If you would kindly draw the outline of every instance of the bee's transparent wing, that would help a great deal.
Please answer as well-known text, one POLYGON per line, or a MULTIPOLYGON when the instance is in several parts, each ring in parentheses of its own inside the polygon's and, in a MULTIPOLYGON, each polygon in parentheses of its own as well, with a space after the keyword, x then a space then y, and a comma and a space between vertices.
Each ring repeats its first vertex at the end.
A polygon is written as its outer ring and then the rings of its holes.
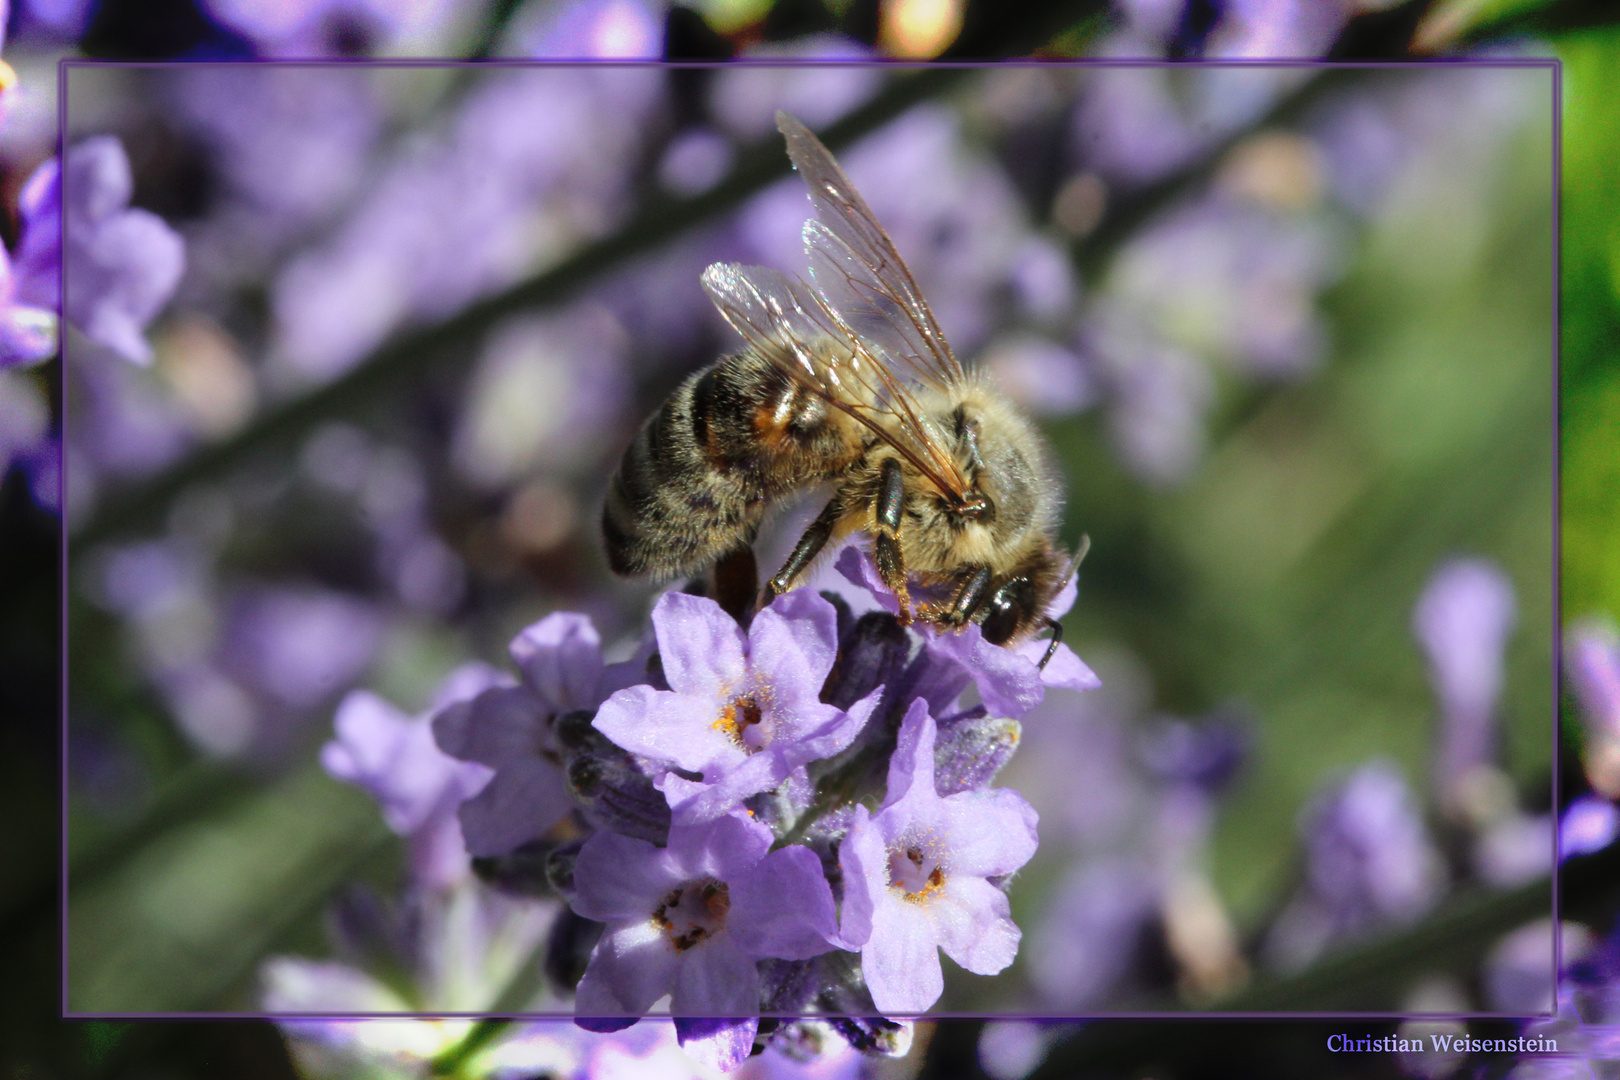
POLYGON ((788 153, 808 187, 817 218, 805 224, 804 235, 812 282, 832 314, 851 334, 869 342, 879 355, 911 378, 943 386, 961 378, 963 372, 911 274, 878 221, 825 146, 802 123, 784 112, 776 113, 777 123, 786 140, 788 153))
POLYGON ((702 283, 721 313, 752 348, 822 398, 847 413, 900 452, 948 498, 959 498, 969 487, 953 455, 924 419, 913 395, 895 375, 885 359, 874 354, 870 344, 850 331, 843 319, 811 287, 772 268, 713 263, 702 275, 702 283))

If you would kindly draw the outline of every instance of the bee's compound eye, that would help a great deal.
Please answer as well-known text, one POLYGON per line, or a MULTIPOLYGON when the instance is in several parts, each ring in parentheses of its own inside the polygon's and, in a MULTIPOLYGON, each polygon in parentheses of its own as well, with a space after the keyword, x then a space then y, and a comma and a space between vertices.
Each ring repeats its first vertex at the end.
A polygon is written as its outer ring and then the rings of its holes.
POLYGON ((1027 578, 1021 577, 1005 583, 987 601, 988 612, 982 623, 982 629, 985 640, 997 645, 1005 644, 1032 615, 1035 603, 1033 583, 1027 578))

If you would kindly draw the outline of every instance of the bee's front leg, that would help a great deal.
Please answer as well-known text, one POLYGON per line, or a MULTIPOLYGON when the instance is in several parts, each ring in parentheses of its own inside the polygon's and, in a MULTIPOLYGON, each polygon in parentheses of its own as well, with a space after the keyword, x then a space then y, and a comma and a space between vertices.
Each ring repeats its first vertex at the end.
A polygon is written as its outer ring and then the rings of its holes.
POLYGON ((874 505, 874 546, 876 563, 880 578, 895 593, 899 606, 898 618, 902 626, 911 622, 910 601, 900 543, 899 531, 903 515, 905 495, 903 474, 898 458, 888 458, 883 461, 880 485, 874 505))
POLYGON ((989 567, 980 565, 966 567, 957 574, 958 585, 956 594, 948 607, 941 605, 923 615, 927 620, 951 629, 960 628, 970 621, 987 596, 992 577, 989 567))
POLYGON ((759 601, 762 607, 790 589, 794 581, 816 557, 828 541, 843 510, 843 499, 836 495, 804 532, 781 569, 766 583, 759 601))

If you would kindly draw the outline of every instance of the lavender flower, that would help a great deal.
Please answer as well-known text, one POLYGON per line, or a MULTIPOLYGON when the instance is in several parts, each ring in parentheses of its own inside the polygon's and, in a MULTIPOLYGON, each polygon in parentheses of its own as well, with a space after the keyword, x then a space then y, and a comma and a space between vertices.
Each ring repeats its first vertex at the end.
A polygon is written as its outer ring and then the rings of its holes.
POLYGON ((1592 788, 1611 799, 1620 799, 1620 641, 1612 625, 1606 621, 1591 620, 1574 625, 1566 636, 1565 669, 1582 712, 1584 741, 1583 764, 1592 788))
POLYGON ((661 597, 652 615, 668 692, 637 685, 616 693, 598 711, 594 726, 621 747, 669 766, 661 783, 679 825, 714 820, 747 797, 777 787, 800 767, 848 748, 877 707, 877 690, 844 711, 821 702, 820 695, 837 653, 836 613, 829 601, 805 589, 783 594, 756 616, 746 636, 713 600, 673 592, 661 597), (674 770, 699 775, 699 780, 686 779, 674 770))
POLYGON ((113 136, 100 136, 85 140, 68 150, 63 171, 64 310, 68 320, 83 330, 86 336, 129 360, 145 365, 153 355, 141 332, 172 294, 183 270, 184 252, 180 238, 157 215, 127 206, 134 188, 129 163, 121 143, 113 136))
POLYGON ((858 805, 838 858, 846 886, 840 928, 843 942, 861 950, 863 976, 877 1008, 886 1014, 922 1013, 933 1005, 943 990, 943 974, 936 949, 941 948, 962 967, 979 974, 996 974, 1013 961, 1021 933, 1011 920, 1007 896, 991 879, 1001 879, 1021 868, 1035 852, 1037 816, 1033 808, 1011 789, 968 791, 942 798, 934 788, 936 726, 923 700, 916 700, 907 711, 890 764, 887 799, 875 815, 858 805))
POLYGON ((575 912, 607 925, 577 990, 576 1010, 580 1016, 641 1016, 667 992, 676 1017, 729 1017, 738 1020, 747 1037, 725 1036, 741 1050, 721 1068, 735 1067, 752 1045, 762 990, 756 962, 768 958, 803 960, 831 950, 836 931, 833 898, 816 854, 796 844, 771 853, 773 834, 769 828, 737 812, 697 825, 672 827, 667 848, 601 831, 586 842, 574 866, 575 912))
POLYGON ((1290 971, 1304 966, 1331 943, 1376 926, 1410 922, 1434 905, 1443 887, 1439 860, 1400 774, 1390 763, 1376 762, 1364 766, 1319 796, 1300 816, 1306 845, 1307 882, 1302 894, 1289 905, 1271 929, 1264 947, 1275 965, 1290 971))
POLYGON ((516 26, 508 33, 505 52, 540 59, 660 59, 663 51, 663 13, 660 5, 643 0, 572 0, 568 3, 547 7, 540 11, 525 10, 519 17, 530 16, 527 24, 516 26))
POLYGON ((57 344, 56 308, 59 300, 61 256, 60 237, 61 203, 58 161, 52 159, 39 167, 25 184, 19 198, 22 229, 18 250, 10 259, 0 250, 0 367, 38 362, 54 354, 57 344))
MULTIPOLYGON (((466 875, 466 853, 455 814, 461 803, 481 790, 490 781, 491 769, 447 756, 434 743, 429 714, 411 718, 374 693, 359 690, 350 692, 339 705, 334 723, 338 738, 322 747, 322 766, 334 777, 361 786, 376 798, 392 831, 411 840, 418 880, 446 885, 466 875)), ((452 675, 439 693, 438 707, 470 698, 495 681, 497 673, 480 665, 467 665, 452 675)))
POLYGON ((604 664, 598 633, 586 616, 556 612, 519 633, 508 648, 522 681, 494 684, 469 700, 451 702, 434 717, 433 730, 439 746, 452 756, 496 770, 487 787, 460 807, 460 820, 469 850, 479 856, 506 854, 545 833, 572 808, 551 726, 566 711, 595 709, 610 692, 639 675, 645 663, 604 664))
POLYGON ((1443 801, 1455 810, 1471 779, 1494 766, 1495 709, 1503 678, 1503 651, 1517 617, 1512 585, 1497 565, 1482 559, 1454 559, 1442 565, 1431 578, 1413 612, 1413 629, 1428 658, 1431 676, 1442 709, 1434 771, 1435 785, 1443 801))

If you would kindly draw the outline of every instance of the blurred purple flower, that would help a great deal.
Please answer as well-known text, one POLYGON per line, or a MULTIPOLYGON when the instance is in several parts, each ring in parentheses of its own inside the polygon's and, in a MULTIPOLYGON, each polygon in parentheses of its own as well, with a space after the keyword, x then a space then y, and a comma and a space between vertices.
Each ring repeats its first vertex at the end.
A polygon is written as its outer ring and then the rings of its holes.
MULTIPOLYGON (((1549 919, 1541 919, 1509 934, 1500 940, 1483 961, 1482 981, 1487 1007, 1494 1011, 1523 1016, 1551 1012, 1556 1004, 1556 976, 1553 934, 1555 924, 1549 919)), ((1571 939, 1570 923, 1562 925, 1566 955, 1573 956, 1579 949, 1571 939)), ((1582 927, 1577 933, 1586 937, 1582 927)))
POLYGON ((389 52, 405 44, 416 55, 432 55, 443 50, 430 47, 456 8, 450 0, 288 0, 206 0, 204 5, 219 22, 252 39, 262 56, 280 58, 360 57, 389 52))
POLYGON ((1321 218, 1282 212, 1230 196, 1219 196, 1171 212, 1140 231, 1113 260, 1102 289, 1113 312, 1125 315, 1167 343, 1239 370, 1274 378, 1296 376, 1314 368, 1325 352, 1328 337, 1314 306, 1318 292, 1337 276, 1343 259, 1335 236, 1321 218))
POLYGON ((1620 810, 1610 801, 1588 794, 1577 797, 1565 810, 1559 825, 1559 856, 1561 860, 1577 855, 1587 854, 1601 850, 1611 844, 1620 833, 1620 810))
POLYGON ((994 377, 997 387, 1028 412, 1040 416, 1061 416, 1083 411, 1095 403, 1099 393, 1094 375, 1073 351, 1047 339, 1019 334, 999 338, 990 344, 978 363, 994 377))
POLYGON ((1301 814, 1301 827, 1306 849, 1306 880, 1302 893, 1284 911, 1268 934, 1264 949, 1275 965, 1287 971, 1302 968, 1331 943, 1378 926, 1408 922, 1424 914, 1438 899, 1443 887, 1440 862, 1403 778, 1392 764, 1374 761, 1319 795, 1301 814))
MULTIPOLYGON (((943 631, 926 624, 917 624, 930 657, 936 662, 934 678, 945 679, 952 670, 973 680, 987 709, 995 716, 1017 719, 1041 702, 1047 686, 1079 691, 1094 689, 1101 685, 1095 674, 1071 649, 1060 643, 1044 670, 1037 665, 1049 646, 1044 639, 1031 639, 1009 647, 986 643, 979 625, 970 624, 958 631, 943 631)), ((849 545, 836 557, 835 568, 849 581, 867 590, 891 615, 899 611, 897 599, 881 581, 871 557, 858 545, 849 545)), ((1073 605, 1078 587, 1072 578, 1054 598, 1046 614, 1058 619, 1073 605)))
POLYGON ((1515 811, 1503 815, 1479 830, 1473 838, 1472 860, 1475 873, 1482 882, 1499 887, 1518 885, 1547 875, 1553 867, 1555 819, 1550 814, 1534 815, 1515 811))
POLYGON ((39 167, 23 187, 18 200, 22 220, 20 240, 15 254, 10 258, 0 249, 0 368, 40 361, 54 355, 57 345, 56 309, 60 299, 61 249, 61 199, 58 161, 53 158, 39 167))
MULTIPOLYGON (((128 206, 134 186, 127 156, 116 136, 99 136, 84 140, 68 150, 62 176, 64 299, 65 316, 92 340, 137 363, 149 363, 152 354, 142 332, 172 294, 184 267, 184 249, 180 237, 155 214, 128 206)), ((51 201, 41 194, 42 204, 51 201)))
MULTIPOLYGON (((415 880, 428 885, 448 885, 466 874, 466 852, 455 816, 457 807, 488 784, 493 770, 475 763, 459 761, 443 753, 434 743, 431 721, 432 711, 413 719, 370 691, 351 691, 339 705, 334 722, 337 738, 322 748, 322 766, 336 778, 360 786, 377 799, 390 829, 411 841, 415 880)), ((469 665, 452 674, 438 694, 437 708, 472 697, 496 680, 496 672, 481 665, 469 665)))
POLYGON ((461 475, 480 487, 502 489, 542 468, 556 475, 594 464, 611 448, 633 400, 635 389, 628 363, 628 334, 604 305, 577 303, 561 314, 513 318, 490 331, 467 389, 462 414, 452 442, 452 459, 461 475))
POLYGON ((671 828, 667 848, 603 831, 587 840, 576 861, 574 910, 583 917, 607 924, 576 993, 576 1014, 585 1018, 640 1017, 667 992, 676 1017, 730 1017, 749 1031, 729 1069, 747 1055, 757 1023, 761 986, 756 964, 761 958, 806 959, 831 950, 836 928, 832 895, 815 852, 795 844, 771 853, 771 829, 740 814, 730 814, 697 826, 671 828))
POLYGON ((1229 0, 1219 23, 1210 36, 1206 53, 1210 57, 1233 58, 1310 58, 1323 56, 1331 46, 1357 6, 1352 0, 1229 0))
POLYGON ((543 8, 532 16, 529 24, 509 31, 503 52, 545 60, 558 59, 661 59, 663 52, 664 4, 645 0, 571 0, 565 3, 543 8))
POLYGON ((1610 799, 1620 799, 1620 641, 1611 622, 1604 620, 1588 620, 1576 624, 1566 633, 1564 659, 1565 672, 1579 704, 1584 738, 1583 765, 1593 788, 1610 799))
POLYGON ((752 63, 729 65, 715 71, 708 102, 712 113, 725 129, 742 140, 757 140, 775 137, 775 112, 781 108, 816 130, 834 122, 867 99, 882 82, 879 69, 858 62, 875 58, 874 50, 842 35, 825 33, 802 36, 787 42, 765 43, 749 49, 745 55, 752 63), (767 64, 763 61, 779 58, 787 59, 848 60, 848 65, 767 64))
POLYGON ((1024 963, 1044 1009, 1084 1011, 1109 1002, 1130 978, 1162 905, 1163 883, 1139 858, 1092 856, 1075 864, 1047 900, 1043 915, 1034 927, 1024 963))
POLYGON ((678 824, 695 824, 718 817, 751 795, 776 788, 798 767, 833 755, 849 746, 876 708, 880 692, 872 692, 845 712, 820 701, 820 693, 837 655, 836 613, 830 602, 802 588, 780 596, 755 617, 746 635, 713 600, 672 592, 661 597, 652 614, 668 691, 633 685, 608 698, 596 715, 595 727, 624 749, 702 777, 696 782, 670 772, 661 782, 678 824))
POLYGON ((1495 563, 1482 559, 1452 559, 1435 571, 1413 611, 1413 630, 1425 652, 1441 710, 1434 774, 1436 789, 1449 804, 1459 797, 1458 787, 1481 770, 1493 767, 1495 755, 1495 710, 1503 679, 1503 653, 1517 618, 1512 583, 1495 563))
POLYGON ((354 68, 196 65, 176 71, 162 85, 166 112, 209 150, 219 187, 206 217, 187 225, 188 261, 196 270, 185 283, 189 290, 220 290, 261 281, 282 254, 328 220, 363 185, 383 121, 382 72, 354 68))
POLYGON ((1012 923, 1007 896, 993 881, 1018 871, 1035 853, 1037 816, 1033 808, 1010 788, 969 791, 941 798, 933 785, 936 725, 921 699, 913 702, 903 720, 890 764, 886 800, 875 815, 859 804, 838 855, 845 888, 840 928, 843 945, 861 950, 863 976, 880 1013, 920 1013, 932 1007, 944 988, 938 948, 963 967, 978 974, 995 974, 1011 964, 1016 954, 1021 931, 1012 923))
POLYGON ((1108 399, 1110 434, 1125 465, 1137 477, 1151 484, 1169 484, 1186 478, 1202 456, 1205 442, 1204 417, 1214 399, 1214 381, 1207 365, 1183 349, 1167 344, 1141 323, 1118 309, 1104 296, 1089 312, 1079 331, 1078 349, 1092 373, 1091 377, 1108 399))
POLYGON ((344 594, 309 586, 258 586, 239 591, 230 606, 221 654, 227 666, 252 686, 285 705, 300 709, 314 706, 352 684, 369 665, 381 640, 382 617, 370 604, 344 594))
POLYGON ((320 245, 297 256, 282 269, 271 290, 274 325, 273 360, 279 379, 295 384, 326 380, 348 369, 400 324, 444 317, 474 299, 562 259, 579 244, 606 231, 630 211, 626 191, 642 118, 656 101, 661 77, 655 70, 557 67, 491 71, 476 84, 441 133, 411 143, 385 164, 354 213, 320 245))
POLYGON ((996 1020, 985 1023, 979 1035, 977 1050, 980 1067, 993 1080, 1021 1080, 1040 1064, 1056 1035, 1052 1025, 1026 1020, 996 1020))
MULTIPOLYGON (((1253 121, 1290 85, 1299 81, 1304 73, 1280 68, 1275 69, 1107 67, 1087 71, 1087 91, 1080 95, 1071 121, 1072 144, 1084 155, 1078 164, 1111 180, 1132 186, 1151 182, 1186 163, 1230 133, 1253 121)), ((1105 56, 1123 46, 1128 57, 1141 46, 1119 41, 1100 50, 1105 56)))

